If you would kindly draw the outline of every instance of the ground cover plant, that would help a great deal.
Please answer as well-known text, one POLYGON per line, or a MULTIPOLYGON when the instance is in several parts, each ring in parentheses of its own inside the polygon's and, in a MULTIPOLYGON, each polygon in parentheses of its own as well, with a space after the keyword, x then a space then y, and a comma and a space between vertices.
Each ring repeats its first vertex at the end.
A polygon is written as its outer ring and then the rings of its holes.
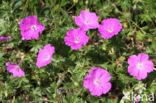
POLYGON ((5 103, 62 103, 155 103, 156 99, 155 95, 156 91, 156 29, 156 2, 153 0, 1 0, 0 3, 0 79, 0 102, 5 103))

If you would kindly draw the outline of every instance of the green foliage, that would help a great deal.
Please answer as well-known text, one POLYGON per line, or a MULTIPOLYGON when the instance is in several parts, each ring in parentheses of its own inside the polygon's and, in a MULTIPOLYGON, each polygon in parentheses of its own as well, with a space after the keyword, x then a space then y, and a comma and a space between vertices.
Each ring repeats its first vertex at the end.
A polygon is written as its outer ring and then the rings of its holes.
MULTIPOLYGON (((132 101, 127 101, 124 97, 127 93, 134 92, 134 95, 138 95, 140 92, 134 89, 141 85, 144 90, 141 89, 143 94, 149 95, 156 92, 156 86, 155 88, 156 78, 155 71, 154 71, 148 75, 147 79, 140 81, 136 80, 134 77, 130 76, 127 70, 128 65, 127 62, 128 57, 133 54, 137 54, 143 52, 149 54, 152 60, 156 65, 156 4, 155 0, 2 0, 2 3, 0 0, 0 36, 11 36, 12 39, 5 41, 0 41, 0 102, 9 103, 26 103, 30 102, 41 103, 113 103, 132 103, 132 101), (96 13, 99 17, 99 22, 106 18, 118 18, 121 22, 123 27, 122 32, 110 39, 105 40, 98 36, 98 30, 91 30, 87 31, 87 34, 90 38, 89 43, 81 48, 80 50, 71 50, 70 47, 66 46, 64 42, 64 38, 68 30, 74 28, 78 28, 74 22, 74 17, 79 15, 80 11, 86 9, 96 13), (112 89, 108 94, 97 97, 90 94, 88 90, 83 87, 83 80, 91 68, 96 66, 107 69, 110 72, 111 76, 112 89), (40 36, 38 40, 34 40, 22 41, 19 26, 21 19, 30 15, 34 15, 38 16, 38 20, 45 26, 45 30, 40 36), (53 61, 48 65, 39 69, 35 66, 38 51, 46 44, 49 43, 55 47, 55 52, 53 56, 53 61), (20 59, 20 66, 25 72, 27 76, 19 78, 14 78, 11 74, 7 72, 5 64, 6 62, 17 63, 20 59), (61 94, 57 91, 61 89, 61 94), (9 46, 9 50, 5 48, 9 46)), ((149 101, 144 100, 141 102, 145 103, 149 101)))

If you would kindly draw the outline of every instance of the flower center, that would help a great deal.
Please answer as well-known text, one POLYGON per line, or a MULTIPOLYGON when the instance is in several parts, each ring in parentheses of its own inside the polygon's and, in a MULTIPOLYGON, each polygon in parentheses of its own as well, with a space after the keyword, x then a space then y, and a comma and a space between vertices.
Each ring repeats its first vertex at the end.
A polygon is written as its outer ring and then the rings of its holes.
POLYGON ((36 25, 32 25, 31 28, 32 31, 36 31, 37 30, 37 26, 36 25))
POLYGON ((143 67, 143 63, 138 63, 137 66, 138 69, 142 69, 143 67))
POLYGON ((99 85, 100 83, 100 81, 96 79, 95 78, 94 83, 95 85, 99 85))
POLYGON ((15 68, 15 71, 18 72, 19 72, 19 68, 18 64, 15 68))
POLYGON ((114 31, 112 30, 114 29, 110 28, 109 27, 108 32, 112 33, 114 31))
POLYGON ((50 58, 50 56, 46 56, 46 58, 44 59, 49 60, 50 58))
POLYGON ((85 22, 85 23, 87 26, 89 22, 88 21, 87 19, 85 22))
POLYGON ((77 37, 74 41, 75 43, 79 43, 80 41, 77 37))

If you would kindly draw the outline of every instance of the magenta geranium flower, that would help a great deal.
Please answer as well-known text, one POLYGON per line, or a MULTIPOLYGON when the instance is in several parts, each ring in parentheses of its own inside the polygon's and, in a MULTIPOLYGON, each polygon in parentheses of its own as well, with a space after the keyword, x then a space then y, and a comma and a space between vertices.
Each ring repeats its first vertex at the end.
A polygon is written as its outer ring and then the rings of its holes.
POLYGON ((65 44, 69 46, 73 49, 75 50, 78 49, 79 49, 83 46, 81 45, 86 45, 89 39, 89 37, 85 34, 87 33, 79 28, 77 29, 72 29, 68 31, 66 37, 64 38, 65 44))
POLYGON ((6 65, 7 67, 7 71, 13 74, 13 77, 21 77, 25 76, 25 74, 23 70, 21 69, 19 65, 7 62, 6 65))
POLYGON ((92 68, 89 73, 90 74, 86 76, 84 80, 84 84, 83 84, 85 88, 88 88, 91 94, 97 96, 101 96, 99 95, 105 94, 111 89, 111 85, 110 81, 111 77, 109 73, 108 74, 107 70, 99 68, 100 67, 94 67, 96 68, 92 68))
POLYGON ((103 38, 106 39, 108 39, 114 36, 115 35, 116 35, 121 31, 122 27, 122 25, 121 25, 119 20, 114 18, 108 18, 110 19, 105 19, 102 21, 102 25, 100 25, 98 29, 100 33, 101 33, 103 38))
POLYGON ((6 37, 0 36, 0 41, 5 41, 11 39, 11 36, 6 37))
POLYGON ((39 51, 36 64, 38 68, 48 65, 52 60, 52 56, 55 50, 56 49, 49 44, 48 44, 46 45, 45 45, 43 49, 39 50, 39 51))
POLYGON ((86 31, 89 29, 95 29, 99 26, 98 19, 98 15, 97 17, 96 13, 90 12, 88 10, 84 10, 83 12, 83 9, 80 13, 80 16, 76 16, 75 19, 75 23, 82 29, 86 31))
POLYGON ((147 73, 152 72, 154 68, 153 66, 153 62, 149 60, 149 56, 147 54, 141 53, 137 56, 135 55, 130 56, 128 60, 128 65, 129 63, 128 69, 128 73, 129 71, 130 75, 135 76, 138 80, 145 79, 147 77, 147 73))
POLYGON ((23 19, 22 20, 20 24, 19 25, 21 30, 22 40, 27 39, 25 40, 36 39, 37 40, 39 36, 39 33, 42 33, 43 29, 44 31, 44 26, 40 23, 37 21, 37 16, 29 16, 23 19))

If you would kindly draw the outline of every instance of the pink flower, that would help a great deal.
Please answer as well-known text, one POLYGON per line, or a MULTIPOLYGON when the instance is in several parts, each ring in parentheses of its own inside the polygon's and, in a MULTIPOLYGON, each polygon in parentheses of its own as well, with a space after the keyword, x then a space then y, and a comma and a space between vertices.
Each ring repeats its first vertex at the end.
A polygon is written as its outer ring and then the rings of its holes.
POLYGON ((102 25, 100 25, 98 29, 100 33, 101 33, 103 38, 106 39, 108 39, 114 36, 115 35, 116 35, 121 31, 122 27, 122 25, 121 25, 119 20, 114 18, 108 18, 110 19, 106 19, 102 21, 102 25))
POLYGON ((96 13, 89 12, 88 10, 85 10, 80 12, 80 16, 76 16, 75 19, 75 23, 81 28, 85 31, 89 30, 90 29, 95 29, 99 26, 98 19, 98 15, 97 17, 96 13))
POLYGON ((43 29, 44 31, 44 26, 37 21, 37 16, 29 16, 23 19, 22 20, 20 24, 19 25, 21 30, 22 40, 27 39, 25 40, 36 39, 37 40, 39 36, 39 33, 42 33, 43 29))
POLYGON ((147 54, 141 53, 137 56, 135 55, 130 56, 128 60, 128 65, 129 63, 128 69, 128 73, 129 71, 130 75, 135 76, 138 80, 145 79, 147 77, 147 73, 152 72, 154 68, 153 66, 153 62, 149 60, 149 56, 147 54))
POLYGON ((47 97, 43 97, 44 102, 45 101, 48 101, 48 98, 47 97))
POLYGON ((21 69, 19 65, 7 62, 6 64, 7 68, 7 71, 13 74, 13 77, 23 77, 25 74, 23 70, 21 69))
POLYGON ((54 49, 56 49, 49 44, 48 44, 46 45, 45 45, 43 49, 39 50, 38 56, 37 59, 37 63, 36 64, 38 68, 48 65, 52 60, 52 56, 54 52, 54 49))
POLYGON ((89 39, 89 37, 85 34, 87 33, 79 28, 77 29, 72 29, 68 31, 66 37, 64 39, 66 45, 71 46, 72 49, 77 50, 75 49, 79 49, 83 46, 81 45, 86 45, 89 39))
POLYGON ((97 96, 101 96, 99 95, 106 94, 111 88, 111 83, 109 82, 111 78, 110 74, 104 69, 98 68, 100 67, 94 67, 96 68, 92 68, 89 73, 90 74, 86 76, 84 80, 84 84, 83 84, 85 88, 88 88, 91 94, 97 96))
POLYGON ((139 103, 139 100, 142 98, 139 94, 138 96, 133 99, 135 99, 135 103, 139 103))
POLYGON ((11 39, 11 36, 6 37, 0 36, 0 41, 5 41, 11 39))
POLYGON ((140 102, 136 100, 135 103, 139 103, 140 102))

